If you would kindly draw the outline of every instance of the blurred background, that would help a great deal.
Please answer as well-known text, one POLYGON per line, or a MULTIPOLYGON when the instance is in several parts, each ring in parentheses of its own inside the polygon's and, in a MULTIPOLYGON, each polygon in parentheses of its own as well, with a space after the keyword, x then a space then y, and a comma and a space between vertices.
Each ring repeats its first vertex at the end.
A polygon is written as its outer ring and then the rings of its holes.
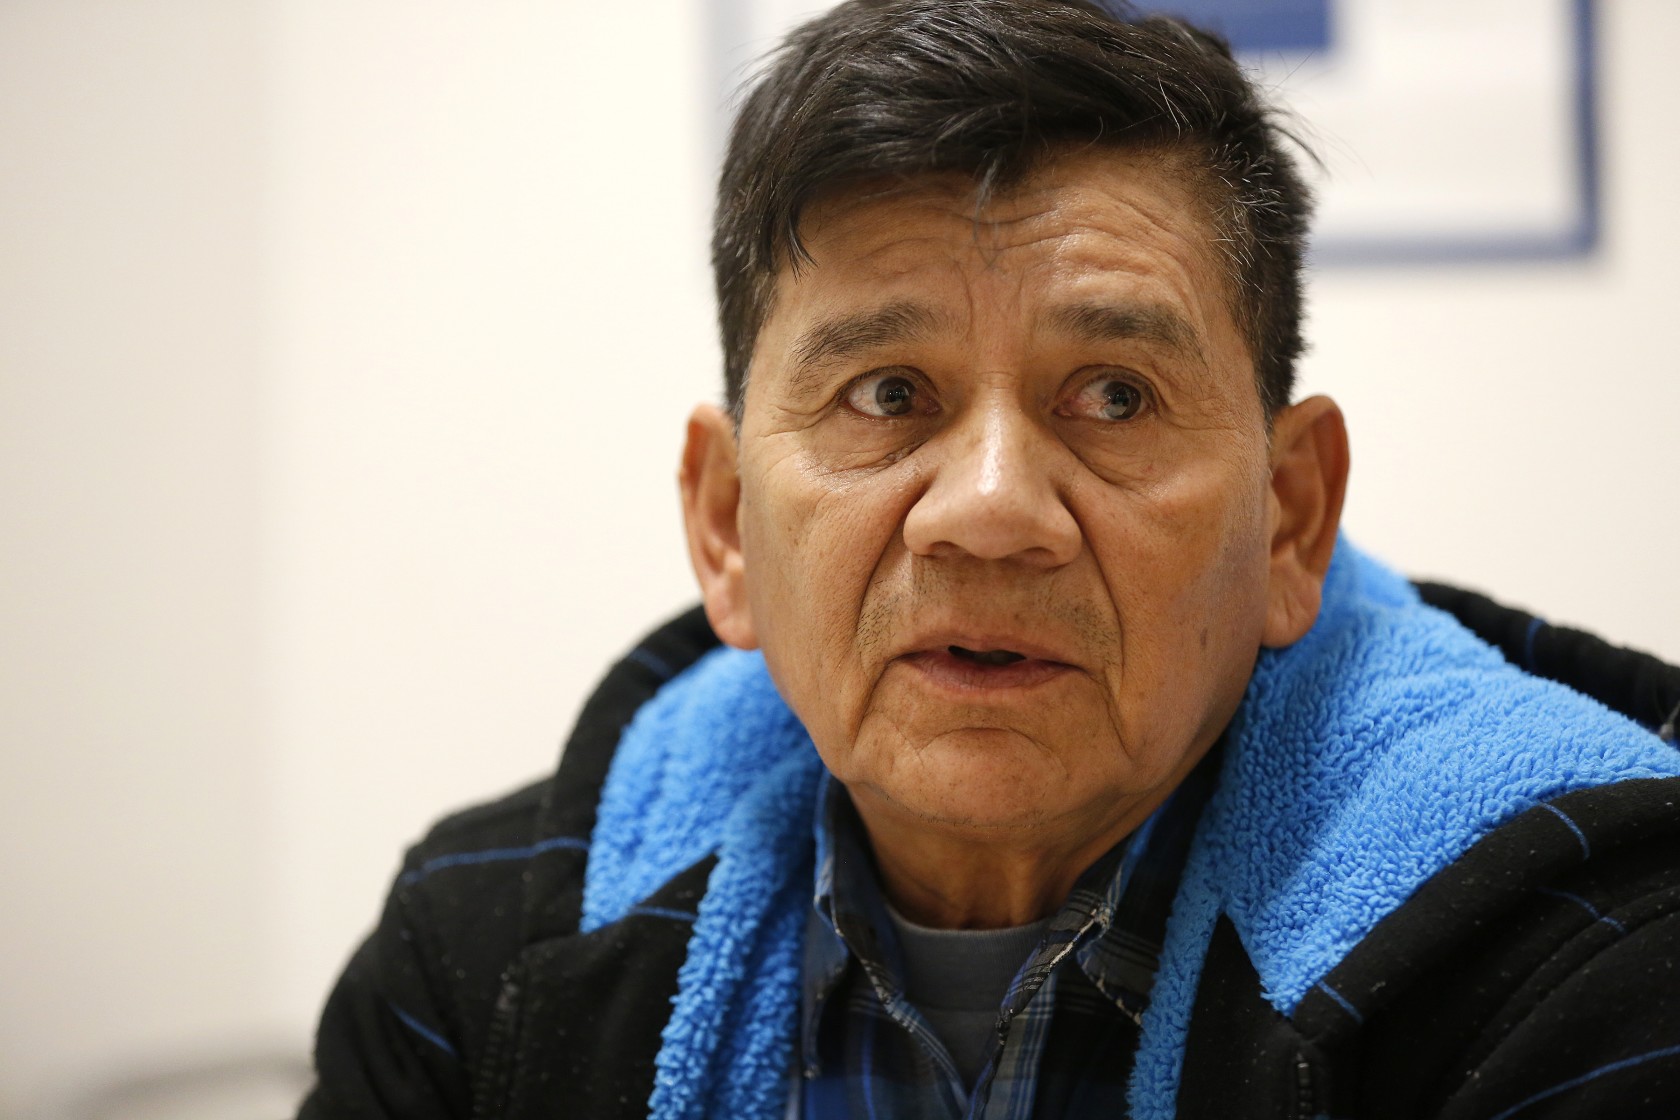
MULTIPOLYGON (((709 194, 728 91, 781 27, 814 4, 743 0, 478 0, 0 0, 0 1004, 0 1117, 281 1116, 299 1089, 314 1017, 339 966, 374 919, 402 848, 444 809, 494 794, 548 771, 580 700, 610 658, 694 596, 679 533, 673 472, 687 409, 719 391, 707 256, 709 194)), ((1680 661, 1676 304, 1680 6, 1669 0, 1208 0, 1179 5, 1222 23, 1267 82, 1307 117, 1328 164, 1304 383, 1341 399, 1355 440, 1348 532, 1410 574, 1446 578, 1680 661)))

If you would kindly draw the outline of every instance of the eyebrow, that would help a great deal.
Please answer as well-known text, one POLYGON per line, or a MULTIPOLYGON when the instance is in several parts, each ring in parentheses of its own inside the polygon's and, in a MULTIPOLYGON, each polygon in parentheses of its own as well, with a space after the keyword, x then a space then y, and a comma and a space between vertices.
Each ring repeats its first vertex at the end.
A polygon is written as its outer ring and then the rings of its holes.
POLYGON ((1155 342, 1198 360, 1205 360, 1200 338, 1187 321, 1174 310, 1156 305, 1119 305, 1080 303, 1060 307, 1051 312, 1049 319, 1054 326, 1082 341, 1099 342, 1134 340, 1155 342))
POLYGON ((844 315, 814 324, 799 335, 792 347, 795 383, 803 381, 824 365, 893 344, 925 337, 947 322, 946 316, 924 305, 905 300, 897 300, 872 309, 844 315))
MULTIPOLYGON (((948 314, 909 300, 896 300, 880 306, 820 321, 801 332, 792 345, 790 389, 796 393, 804 390, 827 365, 895 344, 921 339, 951 324, 948 314)), ((1060 306, 1048 314, 1051 325, 1081 341, 1102 342, 1125 340, 1153 341, 1200 361, 1205 360, 1200 338, 1186 320, 1174 310, 1157 305, 1116 305, 1100 303, 1082 303, 1060 306)))

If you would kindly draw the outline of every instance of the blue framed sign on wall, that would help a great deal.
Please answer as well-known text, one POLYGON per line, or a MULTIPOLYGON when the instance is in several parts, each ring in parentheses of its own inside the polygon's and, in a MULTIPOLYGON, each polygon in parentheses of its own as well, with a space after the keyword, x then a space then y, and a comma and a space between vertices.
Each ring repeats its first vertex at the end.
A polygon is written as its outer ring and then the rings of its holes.
MULTIPOLYGON (((1222 33, 1274 102, 1295 116, 1324 166, 1307 168, 1321 200, 1312 255, 1317 264, 1334 266, 1580 258, 1596 250, 1600 229, 1594 0, 1145 0, 1137 8, 1174 12, 1222 33)), ((720 107, 757 59, 792 25, 830 6, 823 0, 712 0, 711 51, 720 107)))

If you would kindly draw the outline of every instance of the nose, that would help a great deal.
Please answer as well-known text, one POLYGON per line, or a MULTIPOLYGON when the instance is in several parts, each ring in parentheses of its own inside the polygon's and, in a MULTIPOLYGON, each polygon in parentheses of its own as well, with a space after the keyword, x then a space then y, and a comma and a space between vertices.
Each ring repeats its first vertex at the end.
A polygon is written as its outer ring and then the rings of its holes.
POLYGON ((1056 487, 1055 475, 1061 449, 1054 436, 1012 402, 997 402, 981 408, 942 434, 934 460, 932 480, 908 513, 904 526, 905 545, 916 555, 935 556, 955 551, 986 560, 1012 559, 1050 568, 1071 562, 1082 548, 1081 528, 1056 487))

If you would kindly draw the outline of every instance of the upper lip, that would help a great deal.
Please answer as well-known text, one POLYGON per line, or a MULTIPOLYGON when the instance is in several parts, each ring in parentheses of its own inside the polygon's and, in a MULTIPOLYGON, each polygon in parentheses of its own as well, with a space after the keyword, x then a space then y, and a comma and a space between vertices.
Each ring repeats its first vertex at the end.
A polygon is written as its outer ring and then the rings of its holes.
POLYGON ((979 628, 948 629, 920 631, 904 643, 900 657, 927 652, 943 652, 954 646, 975 652, 1008 651, 1033 659, 1070 665, 1076 664, 1069 650, 1032 638, 1000 629, 979 628))

